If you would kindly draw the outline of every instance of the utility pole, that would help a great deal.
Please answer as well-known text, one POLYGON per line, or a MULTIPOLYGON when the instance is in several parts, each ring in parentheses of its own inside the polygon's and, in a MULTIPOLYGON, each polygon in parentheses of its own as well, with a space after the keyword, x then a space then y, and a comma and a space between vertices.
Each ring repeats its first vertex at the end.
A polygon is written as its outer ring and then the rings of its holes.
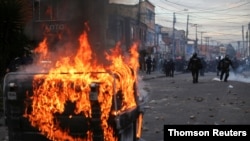
POLYGON ((189 15, 188 13, 187 18, 186 31, 186 45, 188 41, 188 37, 189 29, 188 31, 189 19, 189 15))
POLYGON ((175 38, 175 26, 176 20, 175 13, 173 13, 173 29, 172 42, 172 57, 175 61, 175 51, 176 47, 175 38))
POLYGON ((184 58, 186 58, 186 47, 187 49, 189 38, 188 40, 189 28, 189 13, 187 16, 186 32, 185 44, 184 51, 184 58))
POLYGON ((245 44, 244 41, 245 43, 244 38, 244 26, 242 24, 242 34, 243 46, 243 55, 245 58, 245 44))
POLYGON ((203 33, 207 33, 203 31, 199 32, 201 33, 201 40, 200 38, 201 42, 201 48, 203 45, 202 40, 203 42, 202 35, 203 33))
POLYGON ((237 41, 238 46, 237 51, 237 52, 241 54, 240 47, 240 41, 237 41))
POLYGON ((204 54, 209 54, 209 41, 210 37, 205 37, 206 41, 206 53, 204 54))
POLYGON ((202 41, 202 37, 203 33, 207 33, 203 31, 199 32, 201 33, 201 47, 203 45, 202 41))
POLYGON ((199 53, 198 52, 198 44, 197 31, 198 24, 194 24, 193 26, 195 27, 195 36, 196 34, 195 43, 195 52, 199 53))
POLYGON ((249 56, 249 51, 248 38, 248 29, 246 32, 246 55, 249 56))
POLYGON ((250 22, 248 25, 248 57, 250 57, 250 22))

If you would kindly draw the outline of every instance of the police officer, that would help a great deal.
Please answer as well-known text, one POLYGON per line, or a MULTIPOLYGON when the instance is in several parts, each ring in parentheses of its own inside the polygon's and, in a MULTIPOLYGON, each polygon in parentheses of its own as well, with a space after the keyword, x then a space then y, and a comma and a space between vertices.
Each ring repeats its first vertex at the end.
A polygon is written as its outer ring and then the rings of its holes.
POLYGON ((166 77, 170 76, 170 60, 168 59, 167 58, 164 62, 164 70, 166 77))
POLYGON ((221 72, 220 77, 221 82, 223 79, 224 76, 224 83, 225 81, 226 83, 229 76, 230 66, 233 67, 232 61, 230 60, 228 55, 224 55, 226 56, 219 62, 218 68, 221 72), (224 73, 225 74, 225 78, 224 75, 224 73))
POLYGON ((151 74, 152 65, 152 61, 151 56, 147 56, 149 57, 146 59, 146 65, 147 67, 146 74, 151 74))
POLYGON ((188 70, 190 70, 192 74, 193 82, 194 83, 198 83, 199 71, 201 68, 202 70, 202 65, 201 60, 197 55, 197 53, 194 53, 192 57, 190 59, 188 63, 188 70))
POLYGON ((170 77, 174 77, 175 65, 175 64, 172 58, 171 58, 169 62, 170 70, 170 74, 169 72, 170 77))

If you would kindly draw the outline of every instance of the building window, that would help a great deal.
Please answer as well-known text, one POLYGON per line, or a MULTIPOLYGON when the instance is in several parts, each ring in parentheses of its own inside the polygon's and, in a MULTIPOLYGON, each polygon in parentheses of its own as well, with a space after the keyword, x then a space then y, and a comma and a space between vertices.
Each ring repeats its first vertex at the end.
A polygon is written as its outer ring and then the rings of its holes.
POLYGON ((153 21, 154 21, 154 12, 150 11, 152 10, 147 9, 146 20, 150 22, 153 21))
POLYGON ((63 0, 33 0, 33 8, 34 20, 37 21, 44 21, 61 20, 65 20, 65 18, 70 18, 70 16, 68 16, 69 12, 70 11, 75 7, 71 1, 63 0))

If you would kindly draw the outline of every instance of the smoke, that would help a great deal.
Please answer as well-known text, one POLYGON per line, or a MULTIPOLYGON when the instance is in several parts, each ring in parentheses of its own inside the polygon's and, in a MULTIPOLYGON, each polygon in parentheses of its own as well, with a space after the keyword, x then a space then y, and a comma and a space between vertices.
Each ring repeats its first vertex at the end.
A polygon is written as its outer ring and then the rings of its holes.
POLYGON ((250 83, 250 72, 243 72, 239 73, 231 72, 230 73, 228 80, 242 82, 246 83, 250 83))
MULTIPOLYGON (((58 1, 44 0, 42 1, 32 1, 33 17, 32 21, 31 21, 26 24, 25 31, 26 35, 34 42, 32 49, 37 48, 39 44, 46 38, 48 43, 49 53, 54 57, 49 60, 53 62, 58 58, 65 56, 74 57, 79 47, 79 42, 78 40, 83 31, 88 31, 88 39, 93 55, 92 57, 96 59, 100 63, 104 63, 105 53, 109 47, 106 46, 104 37, 106 29, 104 14, 105 1, 100 1, 98 2, 91 0, 58 1)), ((30 70, 30 72, 38 70, 36 69, 38 68, 30 65, 26 71, 30 70)), ((35 54, 34 59, 35 61, 37 56, 35 54)))
POLYGON ((147 102, 148 102, 148 91, 146 91, 146 85, 142 78, 144 76, 138 76, 138 88, 139 96, 139 100, 144 103, 147 102))

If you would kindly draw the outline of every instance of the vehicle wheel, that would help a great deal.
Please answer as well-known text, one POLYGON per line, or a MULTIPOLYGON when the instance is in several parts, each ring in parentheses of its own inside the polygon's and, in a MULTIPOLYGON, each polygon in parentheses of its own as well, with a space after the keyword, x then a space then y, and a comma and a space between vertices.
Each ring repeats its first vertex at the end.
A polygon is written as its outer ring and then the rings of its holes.
POLYGON ((119 137, 119 141, 136 141, 136 125, 134 121, 133 123, 132 123, 125 129, 124 129, 122 133, 120 133, 119 137))

